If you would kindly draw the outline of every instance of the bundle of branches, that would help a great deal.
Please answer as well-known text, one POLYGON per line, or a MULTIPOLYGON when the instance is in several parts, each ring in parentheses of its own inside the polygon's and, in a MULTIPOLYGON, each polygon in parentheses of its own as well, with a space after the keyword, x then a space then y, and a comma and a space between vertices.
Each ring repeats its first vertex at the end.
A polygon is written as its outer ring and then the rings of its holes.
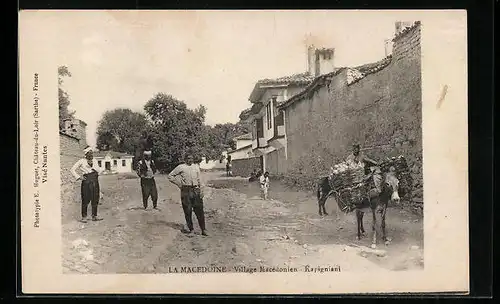
POLYGON ((401 156, 389 158, 382 162, 380 166, 381 170, 385 173, 389 171, 391 167, 394 167, 396 174, 397 179, 398 177, 399 183, 399 194, 402 199, 405 200, 411 195, 413 183, 413 179, 409 168, 406 160, 404 156, 400 155, 401 156))
POLYGON ((381 163, 380 166, 382 172, 389 172, 390 168, 390 167, 394 167, 398 175, 400 173, 409 171, 408 165, 406 160, 404 156, 402 155, 401 155, 397 157, 388 158, 381 163))
POLYGON ((346 213, 352 212, 355 208, 363 199, 367 194, 365 180, 364 168, 362 164, 350 163, 342 162, 344 163, 336 164, 332 169, 332 179, 330 180, 331 186, 335 191, 336 195, 336 199, 340 210, 346 213))
POLYGON ((345 213, 349 213, 355 210, 356 206, 362 205, 363 200, 367 198, 368 193, 366 184, 362 182, 354 185, 350 187, 346 187, 336 191, 336 198, 339 209, 340 210, 345 213))
POLYGON ((332 168, 333 170, 333 177, 331 181, 331 185, 333 189, 340 189, 348 187, 352 187, 352 186, 363 182, 364 174, 364 170, 362 165, 358 164, 353 164, 341 163, 336 165, 332 168))

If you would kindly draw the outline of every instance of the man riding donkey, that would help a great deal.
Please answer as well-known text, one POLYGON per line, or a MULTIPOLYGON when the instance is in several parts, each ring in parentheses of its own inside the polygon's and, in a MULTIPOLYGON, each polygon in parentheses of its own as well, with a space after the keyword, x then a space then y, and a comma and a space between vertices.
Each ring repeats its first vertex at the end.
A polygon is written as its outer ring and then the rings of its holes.
MULTIPOLYGON (((329 215, 326 211, 325 205, 328 198, 333 194, 334 190, 332 187, 332 180, 334 177, 334 169, 330 167, 330 172, 328 176, 321 179, 317 189, 317 194, 319 210, 319 215, 329 215)), ((378 164, 376 161, 368 157, 360 151, 360 144, 354 144, 353 149, 346 159, 346 163, 350 165, 355 164, 364 165, 365 171, 365 175, 368 175, 370 172, 370 168, 375 168, 378 164)), ((381 181, 376 177, 377 180, 376 185, 376 189, 381 192, 381 181)), ((337 219, 339 219, 339 214, 337 211, 337 219)))
POLYGON ((377 235, 380 235, 387 246, 391 241, 386 235, 385 222, 388 203, 391 200, 397 203, 400 199, 398 193, 399 181, 396 176, 395 168, 392 165, 389 169, 389 172, 383 173, 380 168, 380 163, 373 160, 364 155, 360 150, 359 144, 355 144, 351 155, 347 158, 347 162, 352 162, 356 163, 363 162, 365 170, 365 181, 367 185, 368 195, 361 203, 356 206, 357 230, 357 237, 358 241, 364 235, 365 231, 363 225, 363 217, 365 212, 371 211, 373 220, 372 225, 373 234, 372 235, 372 248, 376 248, 377 239, 377 235))
MULTIPOLYGON (((366 184, 367 196, 360 202, 356 205, 357 231, 357 238, 360 239, 365 232, 363 225, 363 216, 365 212, 371 211, 373 218, 372 228, 373 228, 372 248, 376 248, 377 234, 381 235, 387 246, 391 240, 386 237, 385 224, 385 219, 387 207, 389 200, 399 202, 399 197, 398 190, 399 184, 394 167, 390 167, 389 172, 385 173, 381 172, 379 163, 362 153, 359 144, 354 144, 352 152, 345 161, 350 165, 356 165, 363 166, 365 175, 364 181, 366 184)), ((322 179, 318 188, 318 194, 320 213, 326 214, 324 205, 328 197, 336 190, 332 188, 332 180, 334 177, 334 171, 332 167, 329 176, 322 179)), ((336 199, 341 199, 338 195, 336 199)))

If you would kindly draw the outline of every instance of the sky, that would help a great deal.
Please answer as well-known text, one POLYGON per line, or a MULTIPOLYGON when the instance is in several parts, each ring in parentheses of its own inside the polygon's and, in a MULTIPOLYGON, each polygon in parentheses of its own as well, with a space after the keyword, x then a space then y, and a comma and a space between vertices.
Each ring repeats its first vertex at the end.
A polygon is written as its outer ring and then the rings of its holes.
POLYGON ((91 11, 87 12, 64 12, 57 15, 57 29, 55 45, 58 55, 59 65, 66 65, 73 76, 65 80, 64 87, 71 99, 70 109, 76 111, 75 116, 87 123, 87 139, 90 145, 95 145, 97 124, 105 111, 123 107, 142 112, 144 104, 158 92, 169 93, 192 108, 202 104, 207 108, 206 123, 211 124, 230 122, 237 123, 239 113, 250 105, 248 98, 256 81, 263 78, 274 78, 307 71, 307 46, 312 43, 317 47, 335 48, 334 62, 335 66, 352 66, 376 61, 385 57, 384 40, 394 36, 394 21, 403 20, 398 13, 358 11, 345 12, 316 11, 122 11, 106 12, 91 11))

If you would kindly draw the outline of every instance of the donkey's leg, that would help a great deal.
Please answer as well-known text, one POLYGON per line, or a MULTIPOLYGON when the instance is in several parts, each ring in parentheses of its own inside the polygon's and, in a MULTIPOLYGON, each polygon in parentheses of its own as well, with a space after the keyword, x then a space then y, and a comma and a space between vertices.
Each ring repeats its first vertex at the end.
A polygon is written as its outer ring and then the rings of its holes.
POLYGON ((334 203, 336 207, 335 210, 336 208, 336 220, 340 220, 340 213, 341 211, 339 207, 338 201, 338 197, 335 195, 334 197, 335 201, 334 203))
POLYGON ((360 240, 361 238, 361 234, 362 216, 362 211, 358 210, 356 210, 355 213, 356 213, 357 229, 357 240, 360 240))
POLYGON ((328 196, 326 196, 322 204, 322 208, 323 212, 324 215, 328 215, 328 212, 327 214, 325 206, 328 199, 328 196))
POLYGON ((372 243, 371 248, 375 249, 376 248, 377 240, 377 227, 376 229, 377 224, 377 220, 376 213, 375 209, 372 208, 372 243))
POLYGON ((363 214, 363 211, 360 215, 360 226, 361 232, 363 236, 365 235, 365 231, 363 223, 364 212, 363 214))
POLYGON ((386 216, 387 208, 387 204, 388 203, 384 204, 382 212, 382 217, 381 215, 382 221, 381 225, 382 229, 383 239, 385 243, 385 245, 389 245, 391 241, 391 239, 387 237, 386 230, 386 216))
POLYGON ((323 196, 321 196, 321 197, 318 201, 318 211, 320 216, 324 215, 323 214, 322 210, 323 200, 323 196))

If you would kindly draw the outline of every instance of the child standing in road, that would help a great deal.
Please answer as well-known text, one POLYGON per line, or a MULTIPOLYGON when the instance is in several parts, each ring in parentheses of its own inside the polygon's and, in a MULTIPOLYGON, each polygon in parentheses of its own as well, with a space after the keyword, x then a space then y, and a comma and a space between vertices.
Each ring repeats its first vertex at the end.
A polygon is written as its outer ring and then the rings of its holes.
POLYGON ((265 172, 263 176, 262 174, 259 179, 260 180, 260 184, 261 190, 263 197, 264 200, 267 200, 268 198, 269 180, 269 173, 267 172, 265 172))

